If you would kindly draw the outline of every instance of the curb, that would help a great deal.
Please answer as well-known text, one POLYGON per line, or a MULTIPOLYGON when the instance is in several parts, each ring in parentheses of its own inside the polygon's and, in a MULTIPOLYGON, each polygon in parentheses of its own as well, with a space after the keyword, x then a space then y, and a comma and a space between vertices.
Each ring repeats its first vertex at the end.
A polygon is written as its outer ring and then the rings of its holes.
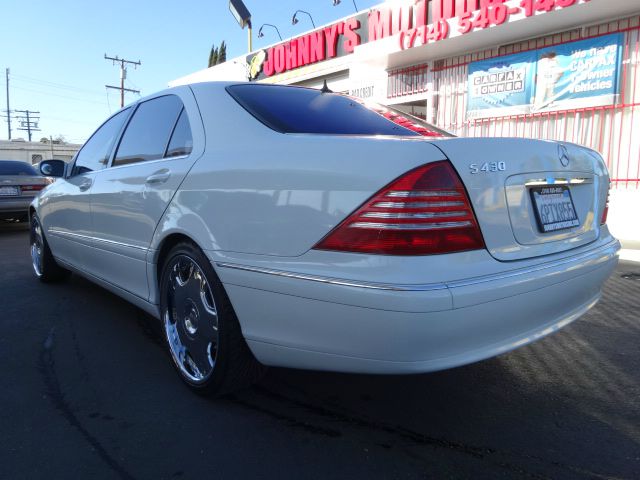
POLYGON ((619 256, 620 260, 622 260, 636 262, 640 263, 640 250, 630 249, 622 249, 619 256))

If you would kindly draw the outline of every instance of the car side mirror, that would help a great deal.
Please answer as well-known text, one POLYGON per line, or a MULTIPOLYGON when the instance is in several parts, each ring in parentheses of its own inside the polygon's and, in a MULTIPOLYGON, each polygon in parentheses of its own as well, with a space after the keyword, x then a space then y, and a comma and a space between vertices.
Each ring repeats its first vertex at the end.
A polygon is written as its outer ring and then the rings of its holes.
POLYGON ((63 177, 65 173, 66 165, 66 161, 53 159, 51 160, 45 160, 40 163, 39 168, 42 175, 52 177, 63 177))

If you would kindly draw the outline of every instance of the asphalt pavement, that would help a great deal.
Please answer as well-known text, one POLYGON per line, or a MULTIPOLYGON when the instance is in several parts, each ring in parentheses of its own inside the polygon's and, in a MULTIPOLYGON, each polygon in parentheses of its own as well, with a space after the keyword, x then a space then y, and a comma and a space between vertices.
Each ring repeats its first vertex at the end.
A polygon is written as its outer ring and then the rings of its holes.
POLYGON ((561 332, 515 352, 469 366, 432 374, 408 376, 363 376, 271 368, 256 387, 214 401, 194 395, 181 383, 162 347, 155 321, 123 300, 75 275, 64 284, 42 285, 32 274, 28 251, 28 231, 21 225, 0 225, 0 382, 0 477, 8 479, 71 478, 113 479, 272 478, 319 479, 399 478, 465 478, 640 479, 640 263, 622 263, 606 286, 604 298, 591 312, 561 332))

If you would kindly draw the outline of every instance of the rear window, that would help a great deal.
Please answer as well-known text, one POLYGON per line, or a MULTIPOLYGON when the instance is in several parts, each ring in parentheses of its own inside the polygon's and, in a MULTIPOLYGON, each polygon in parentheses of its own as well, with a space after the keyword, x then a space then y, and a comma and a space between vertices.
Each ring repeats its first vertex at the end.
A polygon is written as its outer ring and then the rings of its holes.
POLYGON ((30 165, 26 163, 17 161, 0 161, 0 175, 23 176, 39 176, 35 169, 30 165))
POLYGON ((418 136, 418 133, 395 123, 363 105, 359 101, 339 94, 325 93, 315 89, 254 84, 227 86, 227 90, 236 101, 255 117, 267 126, 281 133, 302 133, 348 135, 385 135, 418 136))
POLYGON ((375 111, 389 120, 399 125, 415 132, 422 136, 433 137, 453 137, 453 135, 430 124, 429 124, 421 119, 403 112, 394 108, 377 104, 366 104, 369 108, 375 111))

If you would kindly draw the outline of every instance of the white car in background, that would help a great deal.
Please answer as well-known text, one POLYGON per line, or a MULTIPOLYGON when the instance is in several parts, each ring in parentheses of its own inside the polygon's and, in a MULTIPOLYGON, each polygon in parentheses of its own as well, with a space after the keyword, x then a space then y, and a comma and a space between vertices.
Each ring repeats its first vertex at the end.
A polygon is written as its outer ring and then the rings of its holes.
POLYGON ((194 389, 215 394, 226 393, 253 381, 265 365, 338 371, 389 374, 427 372, 475 362, 520 347, 564 327, 593 307, 616 264, 619 244, 608 232, 606 219, 609 179, 603 159, 594 151, 571 144, 521 139, 448 138, 435 129, 380 106, 370 109, 355 99, 312 89, 245 83, 204 83, 170 89, 140 100, 112 116, 95 132, 68 167, 59 161, 42 161, 41 172, 61 178, 46 188, 31 206, 31 251, 35 272, 43 282, 63 278, 72 270, 111 290, 161 320, 168 350, 182 379, 194 389))

